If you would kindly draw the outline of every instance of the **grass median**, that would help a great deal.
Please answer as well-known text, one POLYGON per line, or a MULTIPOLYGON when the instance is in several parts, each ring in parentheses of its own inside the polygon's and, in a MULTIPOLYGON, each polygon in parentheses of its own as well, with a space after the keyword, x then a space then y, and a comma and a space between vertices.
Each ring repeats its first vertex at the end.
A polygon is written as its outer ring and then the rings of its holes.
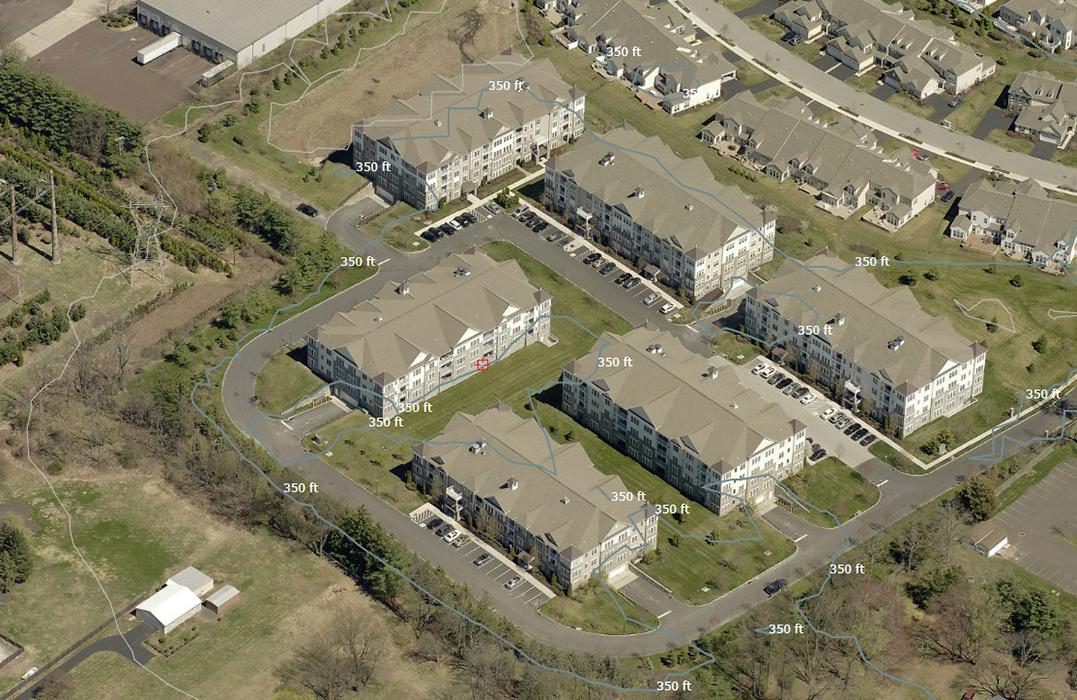
POLYGON ((567 627, 595 633, 615 635, 642 633, 659 626, 656 616, 618 592, 593 582, 569 596, 559 595, 543 604, 538 610, 545 616, 567 627))
POLYGON ((828 457, 815 464, 804 466, 800 472, 786 479, 782 482, 807 508, 791 507, 793 513, 819 526, 830 528, 846 521, 875 504, 879 498, 879 489, 855 470, 834 457, 828 457))
POLYGON ((255 394, 260 407, 265 411, 272 414, 279 414, 301 398, 317 389, 324 383, 304 364, 305 346, 290 350, 283 349, 273 354, 263 365, 259 371, 255 384, 255 394))

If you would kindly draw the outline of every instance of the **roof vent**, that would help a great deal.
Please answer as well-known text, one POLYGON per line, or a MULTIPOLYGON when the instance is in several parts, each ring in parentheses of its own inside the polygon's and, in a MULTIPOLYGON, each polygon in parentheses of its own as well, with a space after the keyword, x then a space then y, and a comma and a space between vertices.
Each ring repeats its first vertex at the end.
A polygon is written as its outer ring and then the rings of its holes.
POLYGON ((569 497, 567 496, 562 496, 560 500, 561 503, 567 505, 569 502, 569 497))
POLYGON ((469 447, 469 451, 474 454, 484 455, 487 444, 483 440, 478 440, 469 447))
POLYGON ((646 351, 651 354, 664 355, 664 350, 662 344, 655 343, 647 346, 646 351))
POLYGON ((812 287, 812 291, 817 293, 822 291, 822 289, 821 285, 816 285, 812 287))
POLYGON ((703 375, 710 379, 715 379, 719 375, 720 371, 717 366, 709 366, 703 375))
POLYGON ((469 268, 461 266, 455 269, 452 276, 459 277, 466 277, 470 276, 471 272, 469 268))
POLYGON ((645 189, 641 186, 637 186, 633 191, 630 196, 642 199, 645 195, 645 189))
POLYGON ((379 323, 383 321, 384 320, 383 316, 379 315, 374 318, 375 323, 376 322, 379 323))
POLYGON ((436 118, 435 117, 434 122, 435 127, 440 127, 442 126, 442 122, 440 118, 436 118))
POLYGON ((898 336, 892 340, 888 344, 888 349, 892 351, 896 351, 898 349, 904 344, 905 340, 902 336, 898 336))
POLYGON ((505 487, 512 491, 518 490, 519 484, 518 480, 514 477, 510 477, 506 482, 505 487))
POLYGON ((494 113, 493 108, 489 106, 485 108, 480 112, 480 118, 488 119, 492 118, 494 113))
POLYGON ((685 210, 690 212, 694 210, 694 205, 690 203, 686 203, 684 209, 685 207, 685 210))
POLYGON ((737 410, 738 409, 738 405, 736 402, 732 402, 729 407, 733 410, 737 410))
POLYGON ((410 291, 410 286, 408 282, 403 282, 397 287, 396 292, 400 295, 407 295, 410 291))
POLYGON ((831 325, 843 326, 845 323, 845 317, 843 313, 837 313, 830 322, 831 325))
POLYGON ((605 167, 614 164, 615 160, 615 154, 612 152, 607 152, 598 162, 600 166, 605 167))

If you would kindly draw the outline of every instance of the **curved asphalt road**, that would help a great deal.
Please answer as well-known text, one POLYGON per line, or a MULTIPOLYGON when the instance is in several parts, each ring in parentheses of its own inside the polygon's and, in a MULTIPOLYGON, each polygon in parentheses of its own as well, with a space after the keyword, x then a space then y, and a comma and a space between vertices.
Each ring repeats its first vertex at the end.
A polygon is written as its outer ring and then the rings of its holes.
MULTIPOLYGON (((301 447, 299 433, 264 415, 253 400, 256 375, 266 359, 283 346, 301 342, 306 332, 331 316, 373 296, 382 285, 428 269, 455 250, 496 238, 508 239, 572 279, 583 266, 514 222, 501 226, 477 224, 419 254, 403 254, 357 232, 355 208, 345 208, 330 219, 326 227, 359 253, 384 261, 377 275, 291 318, 246 344, 229 364, 222 381, 223 406, 232 422, 305 479, 317 481, 322 491, 351 506, 362 505, 402 543, 425 560, 442 567, 450 577, 487 596, 491 605, 514 625, 543 643, 567 650, 621 657, 651 654, 682 645, 744 613, 766 599, 761 587, 779 576, 794 582, 826 564, 851 541, 862 541, 983 468, 986 463, 965 455, 929 474, 920 476, 904 475, 873 459, 857 469, 875 483, 886 480, 879 503, 841 528, 828 530, 807 524, 781 509, 773 509, 765 518, 792 538, 805 535, 792 555, 755 579, 701 607, 678 602, 641 577, 625 587, 625 594, 662 617, 659 628, 633 635, 613 636, 582 632, 561 626, 511 598, 502 586, 480 574, 469 562, 449 555, 453 551, 412 523, 409 518, 301 447)), ((1040 439, 1045 429, 1058 429, 1059 417, 1037 413, 1005 432, 1005 436, 1023 442, 1040 439)), ((641 305, 632 300, 625 312, 631 322, 640 323, 641 305)), ((967 454, 991 454, 990 443, 967 454)), ((1003 458, 1001 446, 992 461, 1003 458)))
POLYGON ((864 93, 819 69, 757 32, 721 3, 714 0, 674 0, 691 21, 743 58, 767 69, 768 73, 804 95, 833 109, 839 109, 867 126, 915 143, 921 148, 988 170, 994 168, 1019 180, 1033 178, 1049 188, 1077 192, 1077 169, 1009 150, 952 130, 912 114, 864 93))

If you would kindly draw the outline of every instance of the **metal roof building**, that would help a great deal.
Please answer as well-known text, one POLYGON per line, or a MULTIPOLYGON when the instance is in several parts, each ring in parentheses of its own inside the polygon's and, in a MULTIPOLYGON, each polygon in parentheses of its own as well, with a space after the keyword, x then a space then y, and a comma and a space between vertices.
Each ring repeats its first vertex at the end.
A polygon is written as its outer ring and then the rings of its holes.
POLYGON ((306 31, 348 4, 350 0, 140 0, 137 5, 137 17, 140 24, 161 35, 177 32, 182 36, 182 44, 194 52, 216 62, 231 60, 240 68, 256 60, 306 31))
POLYGON ((197 595, 184 585, 170 582, 151 596, 137 605, 134 612, 135 616, 154 627, 166 633, 172 630, 197 613, 201 606, 201 601, 197 595))

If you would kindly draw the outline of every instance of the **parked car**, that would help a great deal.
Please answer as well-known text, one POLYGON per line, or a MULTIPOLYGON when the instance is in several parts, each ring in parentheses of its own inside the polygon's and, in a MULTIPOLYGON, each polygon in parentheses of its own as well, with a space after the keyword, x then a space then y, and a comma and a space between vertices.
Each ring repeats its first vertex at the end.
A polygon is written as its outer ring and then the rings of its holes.
POLYGON ((522 204, 513 211, 512 216, 515 218, 517 218, 527 210, 527 206, 522 204))
POLYGON ((626 281, 627 279, 631 277, 631 273, 624 272, 613 279, 614 284, 620 285, 626 281))
POLYGON ((464 535, 462 535, 451 542, 452 546, 455 548, 460 548, 470 540, 470 538, 464 535))
POLYGON ((424 523, 423 522, 423 527, 433 530, 435 530, 443 525, 444 525, 444 521, 437 517, 434 518, 424 523))
POLYGON ((843 430, 843 434, 850 436, 856 431, 863 427, 859 424, 854 422, 843 430))
POLYGON ((597 259, 601 258, 601 254, 596 252, 592 252, 583 258, 582 261, 584 264, 589 265, 593 263, 597 259))
POLYGON ((767 365, 759 373, 760 378, 768 379, 777 372, 773 366, 767 365))
POLYGON ((449 532, 453 530, 453 525, 445 524, 440 527, 435 531, 435 535, 440 538, 445 536, 449 532))
POLYGON ((779 372, 777 372, 771 376, 767 379, 767 383, 773 386, 777 386, 780 382, 786 378, 786 376, 779 372))
POLYGON ((821 448, 817 448, 812 451, 809 457, 809 461, 816 462, 826 457, 827 453, 825 449, 821 448))
POLYGON ((492 215, 498 215, 502 211, 500 206, 494 202, 490 202, 485 205, 485 209, 492 215))
POLYGON ((808 405, 815 401, 817 397, 809 391, 800 399, 800 403, 804 405, 808 405))
POLYGON ((517 219, 523 224, 529 226, 536 217, 534 213, 528 210, 521 214, 517 219))
POLYGON ((307 216, 313 218, 317 217, 319 213, 317 209, 313 206, 307 203, 302 203, 297 206, 297 210, 307 216))
POLYGON ((434 229, 427 229, 420 234, 420 237, 429 242, 432 243, 436 241, 441 237, 439 232, 434 229))
POLYGON ((875 442, 877 438, 873 435, 869 433, 869 434, 865 436, 862 440, 858 443, 863 446, 869 446, 875 442))
POLYGON ((800 400, 799 399, 809 392, 809 389, 805 386, 798 386, 796 390, 791 394, 793 398, 800 400))
POLYGON ((852 439, 858 442, 866 435, 870 432, 865 428, 861 428, 852 434, 852 439))
POLYGON ((834 408, 826 408, 820 415, 821 419, 827 420, 837 412, 834 408))
POLYGON ((477 566, 482 566, 492 558, 492 555, 486 552, 485 552, 473 560, 473 564, 477 566))
POLYGON ((445 236, 451 236, 456 233, 457 229, 446 223, 441 225, 438 230, 445 236))
POLYGON ((797 35, 794 33, 796 32, 788 31, 781 37, 780 41, 784 42, 788 42, 797 35))
POLYGON ((639 285, 642 281, 637 277, 631 276, 623 283, 623 287, 627 290, 630 290, 639 285))
POLYGON ((776 388, 784 390, 785 388, 789 386, 794 382, 790 377, 785 377, 774 385, 776 388))
POLYGON ((608 261, 602 256, 600 255, 591 263, 591 267, 597 270, 599 268, 608 261))
POLYGON ((791 383, 784 388, 782 393, 785 395, 793 395, 794 393, 801 386, 792 381, 791 383))
POLYGON ((453 529, 444 536, 443 540, 448 543, 451 543, 458 538, 459 538, 461 533, 457 530, 453 529))
POLYGON ((475 224, 478 220, 476 216, 473 212, 464 212, 461 216, 464 220, 468 222, 468 224, 475 224))
POLYGON ((803 39, 800 35, 796 35, 787 42, 792 46, 797 46, 802 43, 803 39))
POLYGON ((531 230, 537 233, 541 233, 549 227, 549 224, 545 221, 540 219, 530 227, 533 229, 531 230))
POLYGON ((612 262, 608 262, 599 268, 599 273, 604 276, 609 274, 616 269, 616 264, 612 262))
POLYGON ((785 579, 779 578, 766 585, 763 590, 769 597, 777 593, 787 586, 787 582, 785 579))
POLYGON ((647 306, 651 306, 660 299, 659 295, 653 292, 643 298, 642 303, 647 306))
POLYGON ((936 184, 936 190, 941 191, 946 191, 950 189, 950 183, 943 181, 941 181, 936 184))
POLYGON ((661 306, 659 310, 661 314, 666 315, 670 313, 677 308, 675 304, 671 302, 668 302, 661 306))
POLYGON ((522 578, 518 575, 512 577, 505 582, 504 587, 509 590, 513 590, 517 587, 522 583, 522 578))
POLYGON ((463 226, 460 222, 454 219, 449 221, 445 223, 452 228, 457 231, 462 230, 463 226))
POLYGON ((955 197, 955 193, 951 190, 947 190, 942 196, 940 201, 944 203, 948 203, 955 197))
POLYGON ((760 375, 761 371, 768 367, 768 366, 762 363, 759 363, 752 368, 751 373, 755 375, 760 375))
POLYGON ((462 228, 465 228, 471 225, 472 221, 469 220, 462 215, 459 215, 452 220, 453 225, 458 225, 462 228))
POLYGON ((956 108, 960 106, 964 102, 964 98, 960 95, 955 97, 947 103, 947 106, 951 108, 956 108))
POLYGON ((829 418, 830 423, 837 424, 838 420, 842 420, 845 418, 844 414, 838 412, 834 412, 829 418))

